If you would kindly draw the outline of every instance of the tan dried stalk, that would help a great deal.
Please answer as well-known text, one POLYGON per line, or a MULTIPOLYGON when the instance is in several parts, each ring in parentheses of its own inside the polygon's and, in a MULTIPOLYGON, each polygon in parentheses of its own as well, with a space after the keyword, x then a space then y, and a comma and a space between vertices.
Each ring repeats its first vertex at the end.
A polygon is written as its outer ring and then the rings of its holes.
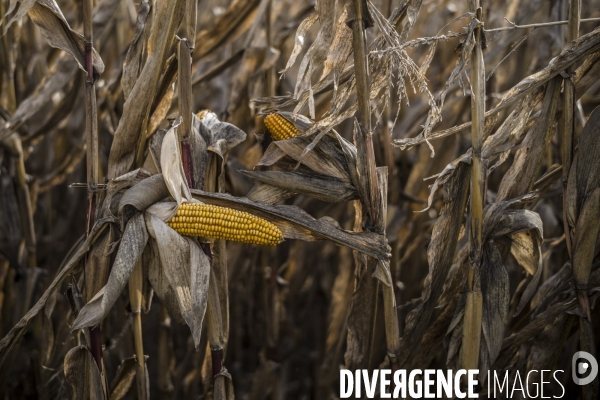
MULTIPOLYGON (((368 203, 356 208, 356 212, 367 211, 368 218, 365 222, 370 229, 379 235, 385 235, 385 224, 387 213, 387 168, 377 170, 373 142, 373 135, 371 123, 370 87, 368 71, 368 61, 366 49, 366 30, 372 22, 366 2, 361 0, 352 0, 350 4, 350 18, 349 23, 352 29, 352 43, 354 62, 359 120, 355 135, 355 143, 359 152, 364 151, 365 155, 361 157, 365 165, 358 166, 364 174, 361 178, 366 180, 367 194, 368 203)), ((387 348, 392 370, 398 369, 397 360, 400 345, 399 326, 395 304, 395 296, 393 287, 383 286, 383 299, 386 333, 387 348)), ((355 349, 360 353, 368 353, 366 359, 368 368, 372 367, 371 362, 373 353, 374 339, 380 288, 381 283, 377 279, 375 287, 358 282, 356 292, 362 290, 371 291, 372 322, 369 336, 370 340, 369 349, 355 349)), ((367 258, 366 263, 362 264, 363 257, 355 255, 357 271, 362 271, 361 275, 357 275, 359 280, 364 279, 371 279, 369 271, 374 261, 367 258)), ((362 219, 356 216, 355 229, 360 227, 362 219)), ((353 301, 357 298, 355 293, 353 301)))
MULTIPOLYGON (((89 235, 95 222, 97 208, 100 206, 98 194, 99 172, 99 144, 97 120, 97 112, 93 55, 93 0, 83 0, 83 11, 84 43, 85 49, 84 57, 85 67, 87 74, 85 80, 85 97, 87 149, 86 159, 87 169, 87 185, 88 199, 85 235, 89 235)), ((90 328, 91 348, 91 353, 99 370, 104 389, 107 387, 106 374, 103 368, 103 357, 101 327, 90 328)), ((104 279, 92 279, 92 277, 97 278, 98 271, 92 271, 93 265, 88 263, 88 258, 86 257, 87 278, 85 284, 86 289, 85 294, 88 301, 107 283, 104 279)))
MULTIPOLYGON (((211 376, 214 387, 215 398, 220 400, 225 394, 223 379, 217 378, 223 369, 225 354, 225 349, 228 337, 229 323, 229 303, 226 244, 225 240, 212 240, 210 245, 205 251, 212 252, 211 267, 211 279, 209 287, 207 310, 207 326, 212 372, 211 376)), ((219 183, 220 168, 216 154, 211 154, 208 159, 211 159, 210 166, 207 170, 207 175, 204 189, 212 192, 224 190, 219 183)))
MULTIPOLYGON (((185 37, 179 41, 178 52, 178 101, 180 115, 182 119, 182 123, 178 130, 179 139, 181 144, 181 150, 183 167, 186 175, 188 186, 193 188, 193 168, 191 156, 190 139, 193 113, 192 106, 192 84, 191 80, 192 56, 191 52, 194 48, 185 37)), ((191 0, 187 2, 192 4, 191 0)))
POLYGON ((225 339, 223 322, 220 304, 219 293, 215 276, 214 271, 211 271, 211 282, 209 285, 208 301, 206 314, 207 322, 208 342, 211 350, 211 355, 212 375, 213 379, 221 372, 222 368, 224 353, 225 339))
MULTIPOLYGON (((376 324, 379 283, 371 281, 369 270, 369 263, 367 258, 355 252, 355 275, 357 280, 351 306, 348 324, 349 331, 348 338, 348 349, 346 357, 346 367, 351 369, 360 368, 371 368, 370 362, 372 354, 374 331, 376 324), (370 326, 367 321, 354 318, 354 314, 361 313, 361 309, 371 309, 371 321, 370 326), (355 325, 364 325, 360 329, 365 331, 357 336, 358 330, 352 335, 355 325), (358 303, 363 303, 359 308, 358 303), (359 359, 363 362, 356 363, 359 359)), ((359 120, 354 139, 358 151, 365 150, 366 165, 363 170, 367 175, 363 177, 367 182, 367 186, 370 190, 368 196, 370 201, 374 198, 373 193, 374 172, 375 166, 371 128, 371 117, 365 32, 367 15, 366 3, 360 0, 350 0, 350 26, 352 30, 352 42, 356 79, 356 89, 359 114, 359 120)), ((363 219, 363 213, 367 212, 369 216, 368 224, 372 227, 375 214, 373 204, 357 204, 355 208, 355 231, 362 231, 363 219)))
MULTIPOLYGON (((575 69, 573 65, 569 65, 564 72, 563 106, 562 127, 562 141, 563 189, 563 223, 568 251, 571 256, 572 248, 569 225, 567 219, 567 183, 573 155, 574 132, 575 122, 574 116, 575 106, 575 89, 573 79, 575 69)), ((575 41, 579 36, 580 12, 580 0, 570 0, 569 9, 569 17, 567 29, 567 42, 575 41)))
POLYGON ((143 400, 147 399, 149 394, 146 391, 146 367, 143 343, 143 335, 141 313, 142 308, 144 279, 142 261, 140 257, 130 277, 128 284, 131 311, 133 315, 133 330, 135 353, 138 366, 136 375, 138 392, 138 399, 143 400))
MULTIPOLYGON (((15 28, 6 30, 6 24, 4 28, 6 31, 0 39, 0 45, 3 47, 0 56, 4 56, 0 58, 3 63, 4 76, 0 76, 0 89, 4 80, 6 83, 6 95, 5 104, 7 111, 11 114, 15 112, 16 108, 16 95, 15 91, 14 68, 15 68, 14 57, 12 46, 13 40, 13 31, 15 28)), ((5 2, 0 2, 0 17, 3 17, 6 13, 6 6, 5 2)))
MULTIPOLYGON (((467 301, 464 315, 462 349, 462 369, 478 369, 479 351, 481 336, 482 310, 482 297, 479 279, 482 257, 482 227, 486 172, 481 158, 484 130, 485 106, 485 69, 482 51, 481 34, 482 27, 480 26, 474 29, 475 44, 471 58, 471 105, 472 113, 471 138, 473 151, 472 160, 473 165, 471 179, 471 201, 470 205, 471 215, 469 244, 471 265, 467 279, 467 301)), ((477 20, 482 21, 482 10, 479 6, 476 11, 477 20)))
POLYGON ((364 143, 364 148, 366 152, 367 172, 366 180, 369 191, 369 197, 372 203, 367 205, 371 223, 378 220, 380 200, 373 144, 373 134, 371 130, 371 114, 369 82, 366 47, 366 38, 365 33, 367 28, 366 23, 368 16, 368 10, 365 8, 366 2, 359 0, 352 0, 352 5, 354 14, 351 23, 353 34, 352 38, 354 63, 355 67, 357 101, 358 105, 359 123, 361 127, 360 138, 364 143))
MULTIPOLYGON (((273 0, 269 0, 269 3, 265 12, 265 30, 267 51, 271 50, 273 43, 273 0)), ((269 98, 276 95, 277 78, 276 77, 276 66, 274 65, 267 69, 266 73, 266 94, 269 98)))

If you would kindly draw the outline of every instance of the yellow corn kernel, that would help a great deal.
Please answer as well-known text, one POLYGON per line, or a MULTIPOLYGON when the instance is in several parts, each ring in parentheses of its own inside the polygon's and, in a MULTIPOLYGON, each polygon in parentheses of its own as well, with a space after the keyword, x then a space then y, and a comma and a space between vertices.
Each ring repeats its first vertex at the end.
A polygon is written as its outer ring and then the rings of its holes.
POLYGON ((282 240, 283 234, 278 227, 268 221, 249 213, 219 206, 196 203, 182 203, 176 213, 166 224, 182 235, 203 237, 263 245, 278 245, 282 240))
POLYGON ((277 141, 280 140, 290 139, 299 135, 302 133, 294 124, 281 115, 277 113, 272 113, 265 117, 264 122, 267 129, 271 134, 272 138, 277 141))

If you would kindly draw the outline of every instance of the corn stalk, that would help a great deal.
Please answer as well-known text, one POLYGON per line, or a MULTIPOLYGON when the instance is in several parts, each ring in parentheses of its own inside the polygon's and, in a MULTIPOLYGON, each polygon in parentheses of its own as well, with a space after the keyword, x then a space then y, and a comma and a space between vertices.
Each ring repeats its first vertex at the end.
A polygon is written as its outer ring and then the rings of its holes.
MULTIPOLYGON (((366 176, 368 203, 356 208, 356 212, 366 212, 367 216, 366 225, 357 214, 355 222, 355 230, 362 230, 361 224, 379 235, 385 235, 385 226, 387 203, 387 168, 377 169, 373 144, 373 135, 371 123, 370 92, 366 44, 366 29, 372 25, 372 19, 367 8, 367 3, 362 0, 354 0, 350 3, 349 24, 352 30, 352 43, 354 62, 359 120, 357 134, 354 139, 358 152, 364 152, 365 165, 361 167, 366 176)), ((374 334, 377 318, 377 309, 379 300, 380 284, 378 279, 374 285, 361 284, 360 279, 371 279, 371 270, 378 262, 367 257, 365 265, 363 257, 354 255, 357 261, 358 283, 356 291, 353 297, 350 320, 356 311, 354 303, 360 298, 359 291, 372 291, 372 299, 369 305, 372 309, 372 322, 370 328, 367 365, 370 369, 374 343, 374 334)), ((399 328, 393 287, 384 286, 382 290, 385 320, 387 348, 392 370, 398 369, 397 360, 399 349, 399 328)))
MULTIPOLYGON (((6 80, 6 94, 5 105, 8 112, 12 114, 16 108, 16 100, 14 76, 14 68, 15 68, 13 47, 13 33, 14 27, 13 29, 9 29, 4 33, 0 39, 0 44, 3 48, 2 55, 0 59, 3 63, 4 67, 3 76, 0 76, 0 89, 2 86, 2 80, 6 80)), ((6 2, 2 1, 0 4, 0 16, 4 16, 6 13, 6 2)))
POLYGON ((143 336, 141 314, 143 298, 143 283, 144 279, 142 262, 142 258, 140 257, 131 275, 128 283, 130 304, 133 317, 133 327, 134 343, 137 366, 136 371, 138 394, 138 399, 143 400, 148 399, 149 393, 147 393, 146 368, 145 358, 143 344, 143 336))
MULTIPOLYGON (((471 101, 472 115, 471 136, 473 153, 472 160, 473 166, 471 180, 471 200, 470 207, 471 211, 470 230, 470 267, 467 280, 467 289, 463 328, 462 353, 462 369, 477 369, 478 365, 481 336, 482 312, 482 297, 480 283, 480 271, 482 259, 482 232, 483 210, 486 171, 481 156, 484 137, 485 95, 485 70, 482 49, 482 25, 474 29, 475 44, 471 57, 471 101)), ((476 16, 478 20, 482 22, 482 8, 477 5, 476 16)))
MULTIPOLYGON (((563 90, 563 113, 561 122, 562 134, 562 138, 563 206, 563 224, 565 231, 566 242, 569 255, 573 254, 573 246, 570 234, 570 229, 567 217, 567 183, 573 157, 575 129, 575 120, 574 116, 575 106, 575 88, 573 80, 575 68, 572 64, 564 71, 563 76, 564 89, 563 90)), ((568 43, 579 38, 580 13, 580 0, 572 0, 569 2, 568 19, 568 23, 566 31, 566 37, 568 43)), ((580 304, 585 312, 589 313, 589 305, 585 305, 587 301, 587 294, 577 292, 580 304)))
MULTIPOLYGON (((211 261, 211 281, 209 287, 207 310, 207 323, 208 341, 210 349, 212 370, 213 390, 216 396, 221 393, 225 393, 225 382, 218 378, 223 366, 226 331, 222 313, 222 305, 220 299, 221 292, 227 293, 226 257, 225 242, 221 240, 214 240, 212 244, 214 253, 208 245, 201 246, 211 261)), ((193 165, 190 142, 193 110, 192 81, 192 56, 196 34, 197 0, 187 0, 184 20, 183 33, 184 38, 179 42, 178 55, 178 93, 179 109, 183 124, 178 132, 182 151, 182 162, 189 187, 195 187, 195 179, 201 178, 192 176, 193 165)), ((216 155, 213 155, 210 171, 206 180, 205 190, 214 191, 218 188, 218 166, 216 155)))
MULTIPOLYGON (((92 23, 93 5, 93 0, 83 0, 83 18, 85 49, 84 61, 87 74, 85 80, 86 133, 87 139, 87 151, 86 155, 87 169, 87 182, 88 198, 85 233, 87 238, 95 222, 96 211, 98 207, 99 159, 98 151, 99 147, 96 98, 94 70, 92 55, 93 43, 93 27, 92 23)), ((102 341, 101 326, 90 329, 91 345, 91 352, 100 372, 104 376, 102 357, 102 341)), ((86 282, 86 295, 88 302, 106 282, 99 282, 90 278, 94 275, 86 261, 86 270, 88 278, 86 282)))
MULTIPOLYGON (((211 264, 211 273, 207 306, 207 321, 208 343, 210 350, 211 374, 215 399, 219 399, 227 393, 225 378, 221 373, 223 369, 228 332, 228 301, 227 253, 225 240, 212 240, 210 245, 203 246, 204 251, 209 257, 211 264)), ((207 177, 205 185, 205 191, 223 191, 219 182, 220 168, 216 154, 210 154, 210 166, 207 171, 207 177)))
MULTIPOLYGON (((272 47, 273 43, 273 26, 272 22, 273 18, 273 0, 269 0, 265 13, 265 30, 267 50, 268 52, 272 47)), ((266 74, 266 90, 267 96, 275 96, 276 94, 277 79, 276 76, 276 68, 274 64, 273 66, 267 69, 266 74)))

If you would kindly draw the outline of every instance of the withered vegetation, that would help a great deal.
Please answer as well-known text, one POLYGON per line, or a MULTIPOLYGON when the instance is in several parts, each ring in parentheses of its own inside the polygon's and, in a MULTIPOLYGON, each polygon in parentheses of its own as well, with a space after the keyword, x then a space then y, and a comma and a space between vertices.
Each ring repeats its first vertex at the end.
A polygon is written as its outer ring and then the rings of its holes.
MULTIPOLYGON (((599 380, 580 388, 571 381, 571 356, 579 350, 595 354, 600 325, 597 307, 600 283, 600 1, 364 0, 231 0, 141 0, 0 0, 0 397, 7 399, 326 399, 338 397, 339 369, 479 368, 481 397, 487 396, 486 371, 508 372, 509 387, 529 370, 565 370, 559 377, 568 398, 596 399, 599 380)), ((554 381, 545 394, 562 391, 554 381)))

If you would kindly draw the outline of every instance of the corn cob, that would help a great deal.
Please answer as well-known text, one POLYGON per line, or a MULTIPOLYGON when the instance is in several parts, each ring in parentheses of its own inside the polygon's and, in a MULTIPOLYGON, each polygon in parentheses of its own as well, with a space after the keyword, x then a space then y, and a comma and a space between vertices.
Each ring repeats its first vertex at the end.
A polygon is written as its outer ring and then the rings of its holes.
POLYGON ((271 134, 272 138, 277 141, 280 140, 290 139, 299 135, 302 133, 294 124, 281 115, 277 113, 272 113, 265 117, 264 122, 267 129, 271 134))
POLYGON ((248 213, 224 207, 195 203, 183 203, 179 207, 174 217, 166 223, 183 236, 199 236, 209 238, 272 246, 279 244, 282 240, 282 233, 277 226, 263 219, 248 213))

